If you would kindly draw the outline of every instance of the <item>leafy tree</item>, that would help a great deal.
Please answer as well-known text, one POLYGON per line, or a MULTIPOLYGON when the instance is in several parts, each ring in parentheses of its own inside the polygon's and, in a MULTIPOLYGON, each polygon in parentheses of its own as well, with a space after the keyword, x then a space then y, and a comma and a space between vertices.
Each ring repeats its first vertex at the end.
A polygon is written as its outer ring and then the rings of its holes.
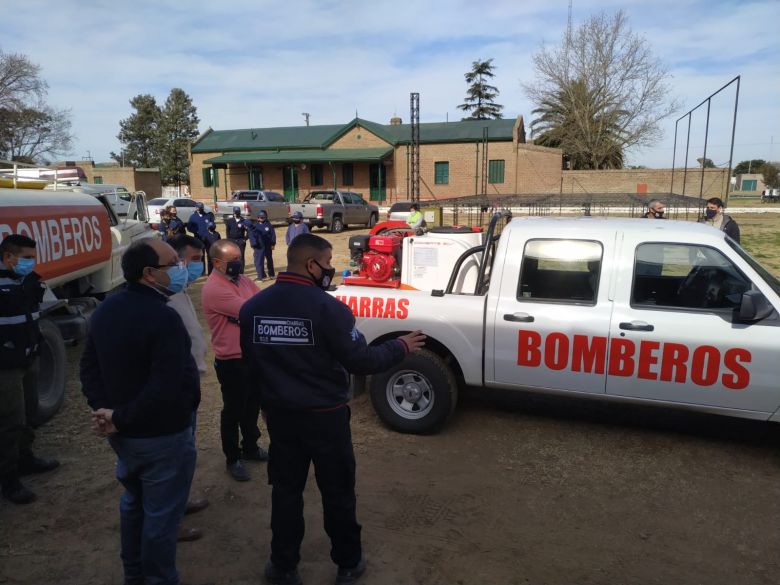
POLYGON ((763 175, 763 181, 767 187, 772 188, 780 187, 780 171, 776 165, 768 162, 762 165, 759 172, 763 175))
POLYGON ((585 83, 574 81, 568 91, 561 91, 551 99, 546 100, 531 113, 537 116, 531 123, 531 133, 540 133, 534 143, 545 146, 563 149, 563 168, 579 169, 600 168, 621 168, 623 164, 623 156, 618 137, 619 128, 610 127, 609 122, 601 120, 597 101, 585 83), (592 127, 601 128, 600 160, 595 167, 593 162, 594 156, 587 136, 578 131, 581 124, 592 127))
POLYGON ((158 130, 161 118, 161 111, 153 95, 145 94, 136 96, 130 100, 130 104, 136 111, 127 118, 120 121, 120 131, 117 137, 123 146, 123 152, 119 153, 111 152, 110 156, 119 163, 129 166, 149 168, 160 166, 160 156, 158 146, 158 130))
POLYGON ((645 39, 633 33, 623 12, 619 11, 612 16, 601 14, 593 16, 571 34, 566 33, 558 47, 543 47, 533 55, 536 77, 533 83, 523 84, 525 92, 536 106, 536 119, 532 121, 531 130, 537 134, 535 143, 558 143, 575 168, 597 169, 622 167, 625 151, 633 147, 650 145, 661 137, 660 122, 678 108, 675 100, 669 101, 669 75, 666 69, 652 54, 645 39))
POLYGON ((709 158, 696 158, 697 162, 699 163, 700 167, 707 168, 716 168, 716 166, 713 161, 709 158))
POLYGON ((765 160, 761 159, 752 159, 750 160, 742 161, 737 164, 734 168, 732 172, 734 176, 741 174, 758 173, 763 166, 767 164, 765 160))
POLYGON ((70 115, 69 110, 56 110, 46 103, 48 85, 40 76, 40 67, 32 62, 24 55, 0 51, 0 157, 24 162, 33 163, 45 156, 53 156, 69 151, 72 141, 70 115))
POLYGON ((68 110, 57 110, 45 105, 38 108, 0 109, 0 152, 4 158, 22 162, 33 163, 45 155, 53 155, 70 150, 72 138, 70 133, 71 123, 68 110))
POLYGON ((161 115, 158 136, 158 143, 161 161, 161 173, 164 183, 181 185, 189 183, 189 147, 198 135, 198 125, 197 108, 193 105, 192 100, 185 91, 179 88, 173 88, 170 93, 162 110, 161 115))
POLYGON ((470 114, 463 120, 500 119, 503 106, 494 102, 499 93, 496 87, 486 83, 494 77, 494 67, 492 63, 493 59, 482 61, 473 61, 471 70, 464 75, 466 81, 469 85, 464 103, 456 107, 470 114))

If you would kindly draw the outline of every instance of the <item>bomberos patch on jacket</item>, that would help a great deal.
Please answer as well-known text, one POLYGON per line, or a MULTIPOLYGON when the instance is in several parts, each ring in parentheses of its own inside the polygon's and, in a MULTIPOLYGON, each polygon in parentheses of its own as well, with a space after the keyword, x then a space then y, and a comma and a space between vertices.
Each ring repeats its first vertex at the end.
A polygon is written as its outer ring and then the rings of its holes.
POLYGON ((276 345, 314 345, 311 319, 288 318, 284 317, 254 316, 253 344, 276 345))

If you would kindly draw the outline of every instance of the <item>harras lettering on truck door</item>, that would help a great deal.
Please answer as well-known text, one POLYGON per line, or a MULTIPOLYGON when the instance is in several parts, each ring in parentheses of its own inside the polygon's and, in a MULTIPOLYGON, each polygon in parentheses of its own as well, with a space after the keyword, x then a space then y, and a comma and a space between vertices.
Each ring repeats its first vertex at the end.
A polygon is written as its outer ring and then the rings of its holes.
POLYGON ((79 205, 9 206, 4 209, 4 216, 0 223, 0 239, 12 233, 26 235, 36 241, 36 271, 46 280, 58 275, 110 260, 112 247, 109 220, 106 210, 100 205, 79 205))

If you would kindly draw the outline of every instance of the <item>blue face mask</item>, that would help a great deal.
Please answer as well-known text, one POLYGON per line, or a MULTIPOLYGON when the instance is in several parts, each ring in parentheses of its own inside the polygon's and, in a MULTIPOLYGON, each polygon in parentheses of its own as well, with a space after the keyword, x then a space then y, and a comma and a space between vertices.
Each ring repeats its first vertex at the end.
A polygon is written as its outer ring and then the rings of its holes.
POLYGON ((705 210, 705 216, 709 219, 711 219, 715 217, 717 213, 717 210, 709 209, 709 208, 705 210))
POLYGON ((28 275, 33 272, 35 265, 35 260, 31 258, 19 258, 16 264, 13 268, 13 272, 18 275, 23 277, 28 275))
POLYGON ((203 262, 191 262, 187 265, 188 279, 188 284, 196 280, 203 274, 204 270, 204 266, 203 262))
POLYGON ((169 296, 182 291, 188 283, 188 271, 186 267, 176 266, 171 266, 166 269, 169 279, 169 283, 167 286, 157 285, 158 290, 169 296))

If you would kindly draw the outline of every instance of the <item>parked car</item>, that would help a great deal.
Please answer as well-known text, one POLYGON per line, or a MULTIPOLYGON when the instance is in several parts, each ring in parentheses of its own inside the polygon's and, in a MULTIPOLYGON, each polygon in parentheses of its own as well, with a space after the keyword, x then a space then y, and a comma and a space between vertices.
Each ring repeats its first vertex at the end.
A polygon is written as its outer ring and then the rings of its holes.
POLYGON ((133 198, 130 192, 125 186, 117 184, 96 184, 80 183, 72 185, 66 187, 61 184, 52 184, 45 186, 45 190, 66 190, 94 195, 103 195, 109 202, 118 216, 123 217, 129 216, 133 219, 138 219, 136 210, 132 204, 133 198))
POLYGON ((413 201, 403 201, 392 204, 387 213, 387 221, 407 221, 411 206, 413 205, 413 201))
POLYGON ((379 214, 378 206, 366 202, 359 193, 337 191, 333 190, 323 190, 321 191, 313 191, 300 203, 290 205, 290 213, 298 211, 302 213, 304 222, 311 227, 327 227, 332 233, 338 233, 342 231, 350 224, 360 224, 372 227, 376 224, 379 214))
POLYGON ((243 216, 254 219, 259 211, 265 211, 270 222, 286 222, 290 214, 289 205, 281 193, 263 190, 243 190, 233 192, 233 197, 229 200, 218 201, 214 207, 215 216, 220 216, 225 220, 232 216, 234 207, 240 207, 243 216))
POLYGON ((160 222, 160 215, 162 210, 169 205, 175 205, 177 212, 177 216, 186 224, 192 215, 196 210, 196 201, 190 198, 168 198, 162 197, 153 199, 148 202, 149 217, 148 221, 152 224, 156 224, 160 222))

